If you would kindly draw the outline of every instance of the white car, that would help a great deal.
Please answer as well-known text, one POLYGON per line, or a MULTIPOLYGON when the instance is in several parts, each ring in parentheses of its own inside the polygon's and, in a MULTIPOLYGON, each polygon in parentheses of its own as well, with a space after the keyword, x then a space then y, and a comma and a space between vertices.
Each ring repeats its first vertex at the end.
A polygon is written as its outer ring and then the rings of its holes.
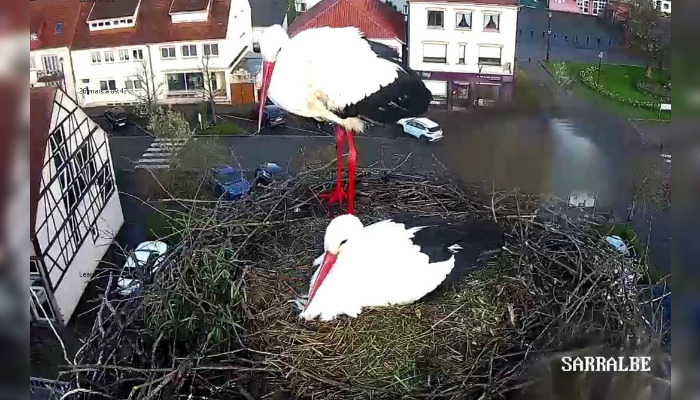
MULTIPOLYGON (((165 255, 168 250, 168 245, 160 241, 147 241, 139 244, 131 255, 127 259, 123 268, 123 273, 133 277, 140 273, 150 275, 154 275, 161 267, 161 262, 165 259, 165 255)), ((126 277, 119 277, 117 284, 119 290, 119 294, 125 296, 134 293, 140 286, 139 279, 126 277)))
POLYGON ((396 122, 402 126, 404 132, 420 139, 424 137, 431 142, 442 139, 443 135, 443 130, 437 123, 427 118, 422 117, 418 118, 405 118, 396 122))

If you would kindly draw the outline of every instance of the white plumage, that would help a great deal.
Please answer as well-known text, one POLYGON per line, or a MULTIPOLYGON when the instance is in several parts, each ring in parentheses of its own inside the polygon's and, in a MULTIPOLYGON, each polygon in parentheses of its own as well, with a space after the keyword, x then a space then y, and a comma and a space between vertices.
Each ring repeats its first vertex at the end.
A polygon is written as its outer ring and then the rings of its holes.
MULTIPOLYGON (((351 215, 344 215, 334 219, 327 229, 324 244, 326 252, 334 253, 337 258, 301 314, 301 318, 312 319, 319 317, 326 322, 342 314, 354 317, 361 313, 364 307, 377 307, 412 303, 436 289, 455 268, 455 256, 463 250, 463 246, 454 242, 440 245, 449 252, 449 257, 433 263, 421 245, 416 244, 416 233, 433 227, 419 226, 408 228, 406 224, 387 220, 363 227, 359 219, 351 215)), ((309 292, 313 293, 325 264, 324 255, 315 260, 314 265, 324 264, 318 267, 311 280, 309 292)))
POLYGON ((279 51, 276 56, 275 68, 269 83, 268 96, 275 103, 289 112, 306 117, 331 121, 352 129, 347 122, 332 112, 341 110, 364 99, 395 81, 398 76, 398 71, 403 70, 399 65, 378 57, 360 31, 355 27, 337 28, 322 27, 304 30, 292 38, 278 39, 283 41, 279 51))

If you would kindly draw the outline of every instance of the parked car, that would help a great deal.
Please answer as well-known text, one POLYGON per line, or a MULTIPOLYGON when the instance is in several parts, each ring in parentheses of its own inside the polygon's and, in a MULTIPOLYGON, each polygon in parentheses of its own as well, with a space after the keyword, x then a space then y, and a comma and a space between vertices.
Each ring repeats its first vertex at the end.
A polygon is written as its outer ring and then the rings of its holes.
POLYGON ((402 126, 404 132, 420 139, 424 139, 432 142, 442 139, 443 135, 443 130, 437 123, 427 118, 422 117, 418 118, 407 118, 397 121, 398 124, 402 126))
POLYGON ((245 177, 242 171, 227 165, 221 165, 211 169, 211 177, 214 190, 224 198, 230 200, 235 200, 240 198, 251 191, 251 184, 245 177))
POLYGON ((118 279, 117 284, 120 295, 130 295, 140 288, 141 284, 139 276, 151 277, 158 272, 169 248, 167 244, 161 241, 146 241, 139 244, 131 255, 127 259, 123 268, 123 276, 118 279))
POLYGON ((282 168, 278 164, 270 162, 261 165, 256 169, 254 173, 255 179, 255 184, 258 185, 268 186, 274 182, 275 178, 280 176, 282 172, 282 168))
POLYGON ((109 109, 105 111, 104 116, 105 120, 109 123, 111 129, 113 130, 117 127, 125 127, 128 121, 126 111, 121 107, 115 107, 109 109))
POLYGON ((267 104, 264 108, 263 116, 264 120, 264 125, 267 127, 274 127, 286 124, 287 116, 286 112, 276 105, 274 104, 267 104))

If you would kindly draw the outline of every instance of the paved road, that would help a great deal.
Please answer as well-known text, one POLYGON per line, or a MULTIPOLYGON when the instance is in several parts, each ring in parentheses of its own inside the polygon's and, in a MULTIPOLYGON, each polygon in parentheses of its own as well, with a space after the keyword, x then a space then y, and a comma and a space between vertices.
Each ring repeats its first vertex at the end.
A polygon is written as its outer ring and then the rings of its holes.
MULTIPOLYGON (((599 51, 605 51, 605 62, 633 64, 644 64, 639 58, 626 51, 620 32, 608 26, 599 18, 595 16, 552 11, 550 46, 550 59, 557 61, 574 61, 597 62, 599 51)), ((516 57, 521 60, 530 57, 538 59, 544 59, 546 54, 548 22, 548 10, 544 9, 521 8, 518 17, 518 25, 516 49, 516 57)))

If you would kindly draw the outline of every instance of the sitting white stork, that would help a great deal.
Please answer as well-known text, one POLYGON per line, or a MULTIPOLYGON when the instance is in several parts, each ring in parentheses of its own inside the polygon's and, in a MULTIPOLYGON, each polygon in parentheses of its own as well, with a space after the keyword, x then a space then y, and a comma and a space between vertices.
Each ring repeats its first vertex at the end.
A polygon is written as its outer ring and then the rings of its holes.
POLYGON ((261 127, 264 107, 268 97, 278 106, 298 116, 329 122, 335 124, 338 158, 338 173, 335 189, 329 194, 321 196, 331 203, 342 202, 346 195, 342 187, 343 141, 347 137, 349 152, 348 212, 353 214, 354 185, 356 161, 356 153, 352 132, 362 132, 366 121, 383 124, 392 123, 404 118, 417 116, 427 111, 432 95, 423 83, 418 74, 401 65, 397 52, 388 46, 367 40, 359 30, 353 27, 339 28, 322 27, 305 30, 290 38, 279 24, 265 29, 259 41, 263 62, 263 67, 258 131, 261 127))
POLYGON ((311 320, 319 316, 323 321, 328 321, 342 314, 355 317, 366 307, 377 307, 412 303, 448 288, 463 275, 477 267, 484 257, 495 252, 503 246, 504 238, 502 229, 491 220, 471 220, 460 224, 450 225, 434 218, 396 218, 379 222, 365 227, 357 217, 348 214, 335 217, 327 228, 324 240, 325 253, 314 262, 320 265, 312 278, 307 300, 295 300, 303 310, 300 317, 311 320))

